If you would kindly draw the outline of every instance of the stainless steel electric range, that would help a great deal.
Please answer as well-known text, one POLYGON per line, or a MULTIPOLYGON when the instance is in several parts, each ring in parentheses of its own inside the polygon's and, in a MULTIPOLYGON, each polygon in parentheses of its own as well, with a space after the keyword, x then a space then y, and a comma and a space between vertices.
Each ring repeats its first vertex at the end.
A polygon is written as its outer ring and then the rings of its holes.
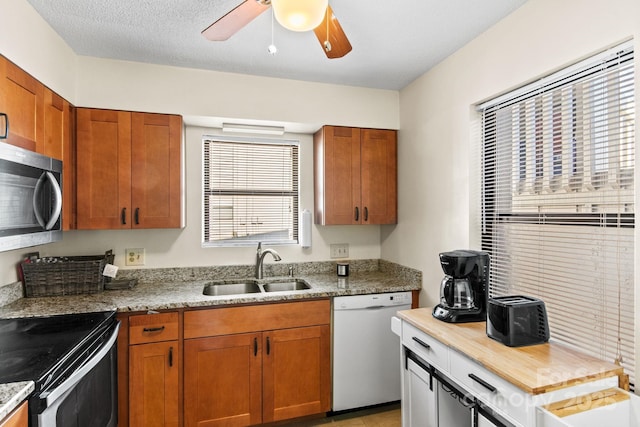
POLYGON ((41 317, 6 319, 0 319, 0 383, 32 380, 35 384, 35 390, 29 399, 29 418, 31 427, 115 427, 117 423, 117 394, 116 343, 119 325, 114 312, 99 312, 41 317))

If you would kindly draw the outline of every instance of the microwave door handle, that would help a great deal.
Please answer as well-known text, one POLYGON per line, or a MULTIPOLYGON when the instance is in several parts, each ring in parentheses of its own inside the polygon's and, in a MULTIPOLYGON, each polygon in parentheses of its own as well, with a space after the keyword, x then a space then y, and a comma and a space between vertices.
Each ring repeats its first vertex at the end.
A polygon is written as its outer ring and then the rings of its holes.
POLYGON ((46 230, 51 230, 60 216, 62 208, 62 196, 60 187, 54 176, 51 172, 46 171, 41 175, 36 184, 34 191, 33 202, 33 206, 36 219, 40 226, 46 230), (45 223, 41 213, 41 207, 38 202, 38 196, 45 180, 50 180, 54 194, 54 204, 55 202, 53 213, 48 223, 45 223))

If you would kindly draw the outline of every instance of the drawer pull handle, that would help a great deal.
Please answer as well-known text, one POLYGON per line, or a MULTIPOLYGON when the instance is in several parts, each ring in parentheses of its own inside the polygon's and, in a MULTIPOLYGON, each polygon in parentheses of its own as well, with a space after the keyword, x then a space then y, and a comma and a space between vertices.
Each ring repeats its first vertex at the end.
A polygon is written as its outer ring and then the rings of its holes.
POLYGON ((147 328, 148 327, 143 328, 143 332, 147 333, 158 332, 163 331, 165 328, 165 326, 159 326, 161 327, 157 327, 147 328))
POLYGON ((497 388, 488 383, 474 374, 468 374, 469 378, 470 378, 487 389, 492 393, 496 392, 497 388))
POLYGON ((431 348, 431 346, 425 342, 420 339, 416 337, 412 337, 412 340, 419 344, 421 346, 428 350, 432 349, 431 348))

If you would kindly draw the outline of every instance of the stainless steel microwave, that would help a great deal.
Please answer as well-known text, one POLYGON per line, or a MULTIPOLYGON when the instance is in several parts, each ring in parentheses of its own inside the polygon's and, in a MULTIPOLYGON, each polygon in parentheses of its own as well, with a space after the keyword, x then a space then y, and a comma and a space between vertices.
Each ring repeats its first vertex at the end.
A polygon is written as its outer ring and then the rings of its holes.
POLYGON ((62 236, 62 162, 0 141, 0 252, 43 244, 61 240, 62 236))

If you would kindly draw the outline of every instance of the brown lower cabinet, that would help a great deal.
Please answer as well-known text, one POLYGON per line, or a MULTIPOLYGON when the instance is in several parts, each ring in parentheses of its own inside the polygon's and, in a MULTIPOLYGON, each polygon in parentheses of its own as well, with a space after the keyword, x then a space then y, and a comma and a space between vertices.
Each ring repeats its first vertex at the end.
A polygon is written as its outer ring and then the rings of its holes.
POLYGON ((184 427, 207 426, 243 426, 267 423, 322 413, 330 410, 330 301, 326 300, 267 304, 258 306, 230 307, 184 312, 184 427))
POLYGON ((28 403, 25 401, 16 409, 3 420, 0 420, 0 427, 28 427, 28 403))
POLYGON ((327 325, 224 336, 185 340, 185 426, 244 426, 290 419, 329 411, 329 357, 330 329, 327 325))
POLYGON ((325 413, 330 410, 331 377, 330 368, 330 299, 239 306, 227 306, 197 310, 181 310, 150 314, 119 315, 122 325, 118 343, 119 413, 119 427, 160 426, 248 426, 325 413))
POLYGON ((169 341, 164 342, 131 346, 130 353, 130 362, 129 425, 139 427, 178 426, 179 417, 178 410, 178 397, 179 371, 178 367, 179 349, 178 341, 169 341))
POLYGON ((128 414, 128 425, 132 427, 179 427, 180 393, 179 393, 181 362, 181 349, 179 337, 179 312, 174 312, 128 316, 128 354, 128 398, 125 404, 121 398, 119 405, 126 404, 128 411, 120 410, 120 426, 127 426, 123 418, 128 414))

